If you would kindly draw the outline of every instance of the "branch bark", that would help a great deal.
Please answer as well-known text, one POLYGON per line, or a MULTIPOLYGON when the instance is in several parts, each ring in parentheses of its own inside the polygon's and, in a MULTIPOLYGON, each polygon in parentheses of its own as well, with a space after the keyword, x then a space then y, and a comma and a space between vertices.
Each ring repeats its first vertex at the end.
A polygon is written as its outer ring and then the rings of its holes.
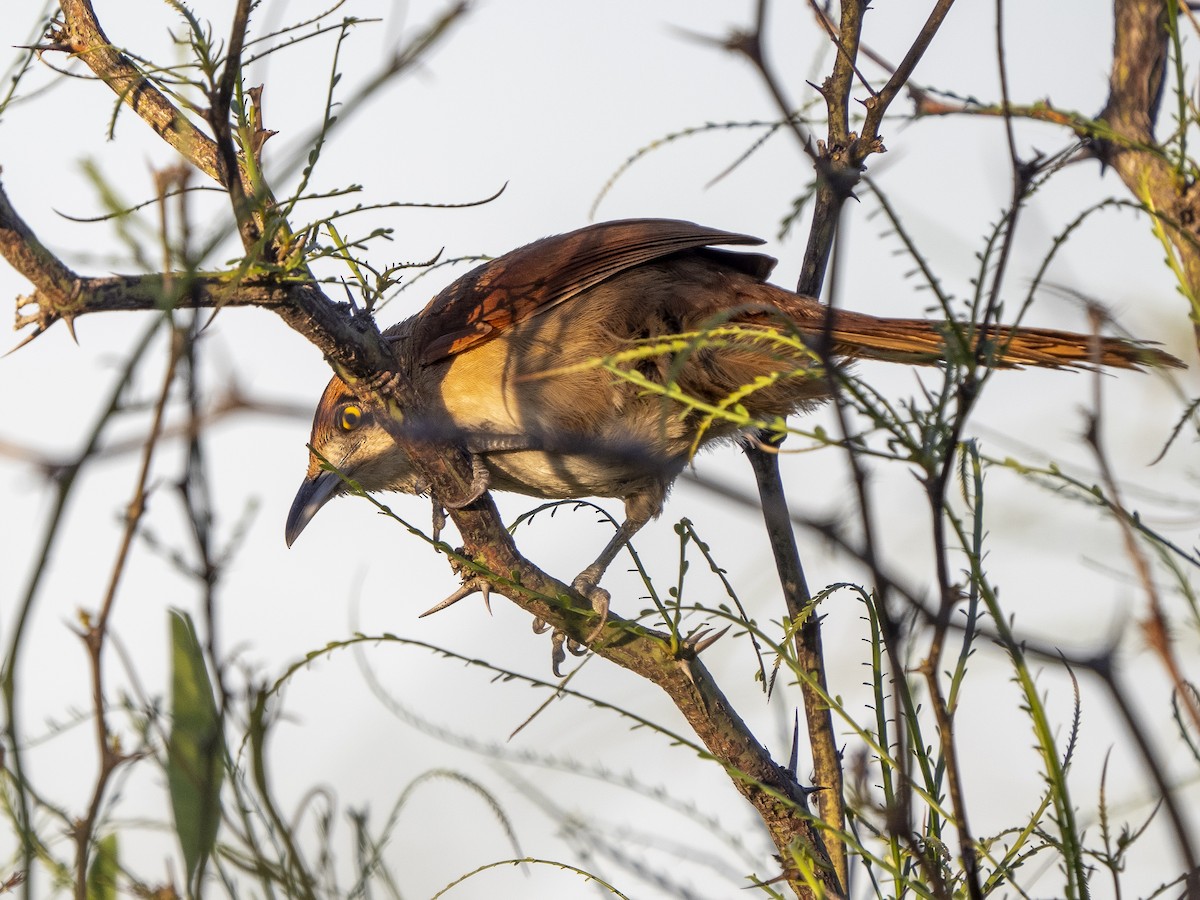
POLYGON ((1132 193, 1163 226, 1177 254, 1184 281, 1181 285, 1191 304, 1191 315, 1198 348, 1200 344, 1200 198, 1193 181, 1165 154, 1155 140, 1154 127, 1165 86, 1172 28, 1178 24, 1170 21, 1168 0, 1114 0, 1114 44, 1109 96, 1100 117, 1111 130, 1114 138, 1096 142, 1097 152, 1103 162, 1111 166, 1132 193))
MULTIPOLYGON (((861 79, 857 66, 863 21, 868 5, 860 0, 847 0, 840 5, 841 18, 836 29, 823 10, 812 4, 836 51, 832 71, 819 88, 826 105, 828 121, 826 139, 813 146, 806 133, 796 131, 806 153, 813 159, 817 178, 810 229, 797 286, 798 293, 820 297, 843 206, 861 179, 867 157, 885 150, 879 131, 885 113, 906 83, 949 12, 954 0, 937 0, 904 59, 882 90, 866 99, 867 114, 861 135, 850 131, 852 94, 856 76, 861 79)), ((845 829, 842 762, 830 712, 823 698, 828 693, 819 616, 814 609, 790 522, 775 451, 752 446, 745 450, 755 473, 761 504, 790 620, 801 623, 794 638, 798 663, 813 680, 801 686, 816 782, 822 790, 817 796, 822 818, 834 836, 845 829)), ((754 30, 727 44, 753 62, 782 115, 789 121, 792 113, 764 50, 768 0, 757 0, 754 30)), ((848 864, 844 846, 835 838, 826 843, 842 885, 847 884, 848 864)), ((850 460, 862 498, 864 490, 857 462, 852 454, 850 460)), ((826 371, 835 371, 830 360, 823 360, 826 371)), ((836 393, 839 385, 831 378, 831 393, 836 393)), ((876 584, 884 585, 875 566, 876 584)))

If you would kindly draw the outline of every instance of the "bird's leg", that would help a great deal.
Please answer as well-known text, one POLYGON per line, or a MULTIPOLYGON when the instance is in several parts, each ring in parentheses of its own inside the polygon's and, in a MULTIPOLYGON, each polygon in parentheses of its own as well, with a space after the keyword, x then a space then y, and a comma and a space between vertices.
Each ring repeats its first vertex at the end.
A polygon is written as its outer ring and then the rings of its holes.
POLYGON ((607 622, 610 600, 610 593, 598 585, 608 567, 633 536, 645 523, 648 519, 636 519, 628 516, 594 562, 577 575, 572 583, 572 587, 586 597, 591 603, 594 610, 600 614, 600 620, 587 639, 590 642, 599 636, 607 622))
MULTIPOLYGON (((564 631, 555 629, 552 634, 552 670, 555 676, 559 678, 563 677, 560 667, 566 658, 566 650, 574 656, 583 656, 588 652, 588 648, 569 638, 564 631)), ((533 628, 534 634, 542 634, 551 627, 543 620, 539 618, 534 620, 533 628)))
MULTIPOLYGON (((607 623, 611 597, 609 592, 600 587, 598 583, 608 567, 636 533, 661 510, 665 490, 632 494, 625 499, 626 517, 611 540, 606 545, 594 562, 577 575, 571 586, 589 600, 593 608, 599 615, 599 621, 585 639, 588 644, 598 638, 607 623)), ((545 630, 545 622, 539 619, 534 621, 534 629, 538 634, 545 630)), ((574 654, 576 645, 568 641, 568 647, 574 654)), ((562 640, 558 640, 560 655, 562 640)))
MULTIPOLYGON (((626 500, 627 517, 596 560, 579 574, 572 583, 572 587, 587 598, 600 617, 599 622, 584 640, 589 644, 599 636, 607 623, 611 595, 597 584, 609 565, 637 531, 653 516, 653 510, 647 515, 637 515, 630 511, 630 502, 626 500)), ((564 649, 577 657, 587 653, 587 648, 556 627, 552 635, 552 669, 556 677, 562 677, 559 667, 566 657, 564 649)), ((532 624, 533 632, 543 634, 550 627, 542 618, 535 618, 532 624)))
POLYGON ((490 474, 484 460, 484 454, 538 449, 538 443, 525 436, 512 434, 495 434, 484 432, 463 433, 465 448, 470 458, 472 470, 472 478, 469 490, 465 497, 443 502, 449 509, 460 509, 474 502, 488 490, 490 485, 490 474))
POLYGON ((665 487, 658 486, 654 489, 630 494, 625 499, 625 518, 615 534, 594 562, 582 571, 573 581, 573 587, 591 600, 596 611, 601 613, 601 621, 589 640, 594 639, 603 628, 607 618, 609 594, 598 586, 599 582, 609 565, 642 527, 661 512, 666 492, 665 487))

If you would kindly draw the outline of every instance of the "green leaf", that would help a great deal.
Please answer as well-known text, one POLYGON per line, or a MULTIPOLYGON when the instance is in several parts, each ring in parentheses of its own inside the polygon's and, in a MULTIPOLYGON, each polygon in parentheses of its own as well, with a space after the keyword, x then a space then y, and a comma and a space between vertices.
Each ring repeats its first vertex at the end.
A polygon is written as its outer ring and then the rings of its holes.
POLYGON ((112 833, 100 839, 96 845, 87 876, 87 900, 117 900, 117 878, 119 873, 118 852, 118 833, 112 833))
POLYGON ((171 729, 167 745, 167 775, 176 829, 186 865, 189 885, 195 884, 214 845, 220 820, 220 795, 224 770, 225 751, 222 726, 201 647, 190 616, 178 610, 170 610, 172 652, 171 729))

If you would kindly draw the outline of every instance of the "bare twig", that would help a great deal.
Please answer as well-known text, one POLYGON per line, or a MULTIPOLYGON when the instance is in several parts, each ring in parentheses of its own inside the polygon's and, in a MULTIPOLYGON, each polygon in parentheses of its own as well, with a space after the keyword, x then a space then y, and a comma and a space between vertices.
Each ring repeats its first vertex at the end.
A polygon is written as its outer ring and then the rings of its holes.
MULTIPOLYGON (((1092 405, 1084 438, 1092 450, 1116 521, 1120 529, 1126 553, 1149 605, 1141 625, 1148 645, 1161 662, 1171 680, 1178 702, 1183 705, 1196 731, 1200 734, 1200 707, 1180 666, 1172 641, 1166 612, 1147 559, 1132 523, 1132 517, 1123 505, 1120 488, 1114 476, 1103 442, 1103 376, 1097 371, 1092 380, 1093 390, 1092 405)), ((1167 807, 1177 843, 1187 871, 1196 870, 1197 862, 1189 830, 1174 803, 1170 802, 1167 807)), ((1161 765, 1150 748, 1143 746, 1142 751, 1151 775, 1160 786, 1165 798, 1170 794, 1161 765)), ((1127 721, 1133 724, 1124 698, 1117 689, 1111 674, 1106 680, 1127 721)), ((1098 330, 1100 319, 1096 315, 1094 323, 1098 330)), ((1135 739, 1142 741, 1141 735, 1135 735, 1135 739)))

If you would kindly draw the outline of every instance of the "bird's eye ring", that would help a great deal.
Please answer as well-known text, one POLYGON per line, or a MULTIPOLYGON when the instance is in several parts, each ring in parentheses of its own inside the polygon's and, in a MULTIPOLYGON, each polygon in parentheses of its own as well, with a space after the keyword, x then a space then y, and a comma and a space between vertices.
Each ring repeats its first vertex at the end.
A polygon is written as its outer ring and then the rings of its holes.
POLYGON ((360 424, 362 417, 362 411, 358 406, 352 405, 348 405, 342 409, 340 420, 340 426, 342 430, 348 432, 353 430, 360 424))

